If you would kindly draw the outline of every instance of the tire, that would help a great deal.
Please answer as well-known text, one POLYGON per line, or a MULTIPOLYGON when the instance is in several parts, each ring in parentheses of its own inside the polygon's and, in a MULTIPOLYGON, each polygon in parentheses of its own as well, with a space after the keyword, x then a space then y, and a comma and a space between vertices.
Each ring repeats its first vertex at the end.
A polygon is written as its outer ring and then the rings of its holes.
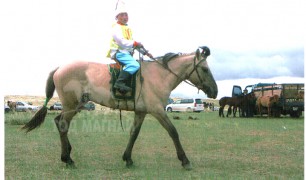
POLYGON ((186 111, 188 112, 192 112, 192 110, 189 106, 186 111))
POLYGON ((172 112, 172 108, 170 107, 168 107, 167 110, 167 112, 172 112))
POLYGON ((302 112, 300 111, 291 111, 290 113, 290 117, 295 118, 299 118, 301 116, 302 112))

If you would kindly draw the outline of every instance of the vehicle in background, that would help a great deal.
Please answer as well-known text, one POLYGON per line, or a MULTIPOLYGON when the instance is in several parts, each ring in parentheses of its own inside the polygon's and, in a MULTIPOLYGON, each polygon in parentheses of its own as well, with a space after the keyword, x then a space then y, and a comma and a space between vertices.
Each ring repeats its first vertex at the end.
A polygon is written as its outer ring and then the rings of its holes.
POLYGON ((171 98, 168 98, 168 100, 167 105, 173 103, 175 101, 171 98))
POLYGON ((7 113, 11 111, 10 107, 6 104, 4 104, 4 112, 7 113))
POLYGON ((50 110, 62 110, 62 104, 59 102, 55 102, 51 107, 50 105, 50 110))
POLYGON ((173 103, 175 101, 171 98, 168 98, 167 104, 168 105, 164 106, 164 110, 166 110, 166 106, 173 103))
POLYGON ((91 111, 91 110, 95 110, 95 104, 92 102, 88 102, 84 105, 83 106, 81 109, 91 111))
POLYGON ((213 111, 219 111, 220 107, 216 106, 214 106, 213 109, 213 111))
MULTIPOLYGON (((254 93, 256 99, 263 96, 268 96, 272 97, 273 95, 277 95, 279 96, 279 100, 273 105, 272 110, 272 114, 276 117, 280 117, 281 113, 282 115, 286 115, 288 114, 292 117, 299 117, 302 115, 302 111, 304 111, 304 84, 302 83, 289 83, 285 84, 265 83, 260 83, 253 85, 249 85, 245 87, 245 91, 248 93, 254 93)), ((236 86, 233 86, 232 96, 238 96, 242 95, 242 90, 240 86, 234 85, 236 86)), ((267 114, 267 108, 263 108, 264 114, 267 114)), ((254 109, 254 114, 259 114, 259 112, 257 112, 257 108, 254 109)))
POLYGON ((167 110, 165 111, 171 112, 175 111, 178 112, 182 111, 195 112, 200 112, 204 110, 204 105, 201 99, 193 98, 189 98, 191 99, 184 99, 178 100, 172 103, 167 105, 165 109, 167 110))
POLYGON ((38 106, 34 106, 29 104, 25 102, 19 101, 17 101, 16 104, 16 111, 19 112, 33 111, 37 111, 39 108, 38 106))

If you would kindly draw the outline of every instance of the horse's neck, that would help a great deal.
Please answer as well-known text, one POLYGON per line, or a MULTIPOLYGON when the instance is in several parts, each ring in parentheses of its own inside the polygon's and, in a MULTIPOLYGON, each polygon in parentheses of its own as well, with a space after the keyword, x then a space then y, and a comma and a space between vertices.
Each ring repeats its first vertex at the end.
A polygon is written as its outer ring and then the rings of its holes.
POLYGON ((181 81, 185 80, 189 75, 192 70, 193 62, 194 64, 193 59, 194 55, 190 54, 191 55, 184 55, 177 58, 169 62, 168 65, 169 69, 171 69, 179 78, 180 76, 181 81))
POLYGON ((193 55, 184 55, 186 56, 181 56, 176 58, 172 60, 168 63, 168 69, 163 66, 159 63, 156 63, 152 62, 144 64, 143 73, 144 76, 148 76, 148 77, 152 82, 153 84, 153 80, 156 84, 163 84, 163 86, 171 91, 179 85, 189 74, 192 68, 193 63, 192 58, 193 60, 193 55))

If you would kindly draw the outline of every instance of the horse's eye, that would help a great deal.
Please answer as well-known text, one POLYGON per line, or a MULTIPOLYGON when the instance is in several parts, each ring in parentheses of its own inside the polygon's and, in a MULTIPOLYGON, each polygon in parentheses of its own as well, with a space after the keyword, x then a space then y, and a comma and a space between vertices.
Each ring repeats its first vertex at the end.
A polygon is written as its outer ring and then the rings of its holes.
POLYGON ((205 67, 200 68, 202 69, 202 71, 206 73, 207 71, 208 73, 208 69, 209 68, 205 67))

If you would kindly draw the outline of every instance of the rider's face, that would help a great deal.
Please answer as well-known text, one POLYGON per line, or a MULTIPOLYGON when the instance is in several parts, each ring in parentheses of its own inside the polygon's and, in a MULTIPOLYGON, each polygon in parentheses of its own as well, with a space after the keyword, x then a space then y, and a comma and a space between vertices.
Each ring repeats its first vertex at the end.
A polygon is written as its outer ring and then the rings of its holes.
POLYGON ((120 13, 119 15, 118 13, 117 20, 120 24, 127 24, 128 20, 128 14, 126 13, 120 13))

